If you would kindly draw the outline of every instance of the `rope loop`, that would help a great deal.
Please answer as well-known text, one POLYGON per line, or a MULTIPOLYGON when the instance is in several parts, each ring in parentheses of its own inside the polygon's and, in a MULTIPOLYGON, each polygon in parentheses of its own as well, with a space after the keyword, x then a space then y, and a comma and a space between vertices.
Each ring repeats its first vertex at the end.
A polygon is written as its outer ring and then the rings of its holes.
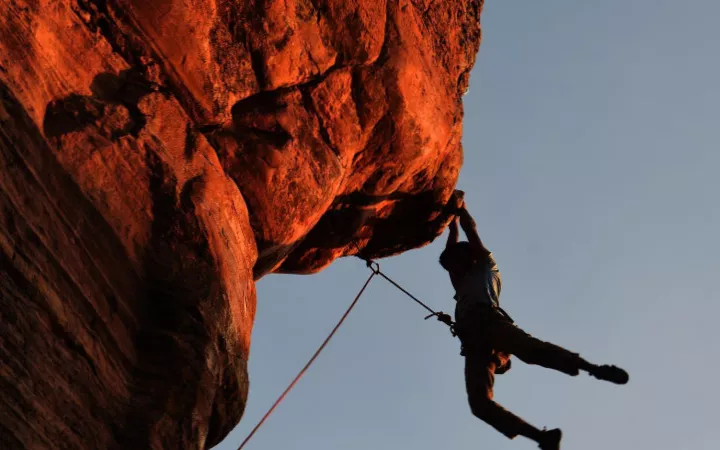
POLYGON ((380 274, 380 264, 375 261, 367 259, 366 262, 367 267, 376 275, 380 274))

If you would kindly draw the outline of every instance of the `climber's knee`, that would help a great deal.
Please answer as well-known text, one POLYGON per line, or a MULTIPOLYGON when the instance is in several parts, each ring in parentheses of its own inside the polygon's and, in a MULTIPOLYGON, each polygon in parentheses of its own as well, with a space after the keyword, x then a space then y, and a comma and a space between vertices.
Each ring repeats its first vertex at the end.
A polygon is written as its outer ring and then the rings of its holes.
POLYGON ((469 398, 469 403, 472 414, 476 417, 484 421, 487 421, 492 418, 494 410, 498 408, 498 405, 492 400, 486 397, 477 396, 479 397, 469 398))

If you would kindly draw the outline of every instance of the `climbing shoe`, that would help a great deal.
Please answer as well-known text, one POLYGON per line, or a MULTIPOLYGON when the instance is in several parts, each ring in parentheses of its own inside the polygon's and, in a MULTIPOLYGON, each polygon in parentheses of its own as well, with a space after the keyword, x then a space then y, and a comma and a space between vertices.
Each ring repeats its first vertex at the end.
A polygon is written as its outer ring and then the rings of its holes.
POLYGON ((541 450, 560 450, 560 442, 562 437, 562 433, 560 429, 553 429, 551 430, 543 430, 542 433, 541 439, 538 443, 541 450))
POLYGON ((625 384, 629 381, 629 377, 628 373, 624 370, 620 368, 613 365, 602 365, 600 366, 596 366, 592 369, 588 371, 590 375, 598 379, 608 381, 617 384, 625 384))

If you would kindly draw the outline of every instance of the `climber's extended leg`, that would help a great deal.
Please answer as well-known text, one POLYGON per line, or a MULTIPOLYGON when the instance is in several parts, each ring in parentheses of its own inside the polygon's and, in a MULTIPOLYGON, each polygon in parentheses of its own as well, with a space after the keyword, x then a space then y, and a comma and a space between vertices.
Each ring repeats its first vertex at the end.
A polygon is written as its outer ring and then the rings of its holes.
POLYGON ((597 378, 619 384, 624 384, 628 382, 629 376, 625 371, 614 366, 603 365, 599 366, 586 361, 577 354, 557 345, 537 339, 503 318, 488 320, 485 331, 490 345, 499 351, 513 354, 524 362, 560 371, 572 376, 578 375, 580 370, 586 371, 597 378))
POLYGON ((513 439, 520 434, 539 443, 541 449, 553 450, 558 448, 561 436, 560 430, 543 431, 531 425, 493 401, 493 390, 496 362, 489 357, 490 352, 470 352, 466 355, 465 370, 465 378, 469 404, 472 412, 475 416, 484 421, 509 438, 513 439))
POLYGON ((525 434, 529 437, 538 436, 540 431, 520 418, 493 401, 493 392, 495 363, 486 359, 485 355, 471 354, 466 355, 465 368, 465 378, 469 404, 472 412, 475 416, 484 421, 509 438, 512 439, 521 434, 525 434))

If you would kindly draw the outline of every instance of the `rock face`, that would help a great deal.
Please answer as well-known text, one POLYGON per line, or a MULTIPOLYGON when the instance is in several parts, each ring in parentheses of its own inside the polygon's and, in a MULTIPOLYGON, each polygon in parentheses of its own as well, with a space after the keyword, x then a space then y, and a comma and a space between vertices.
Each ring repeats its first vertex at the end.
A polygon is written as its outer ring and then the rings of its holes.
POLYGON ((207 0, 177 1, 0 0, 0 423, 0 448, 206 448, 219 442, 242 417, 248 386, 246 366, 255 307, 254 281, 270 272, 312 273, 344 255, 387 256, 424 245, 438 236, 449 220, 446 205, 461 166, 462 102, 480 40, 481 0, 207 0))

